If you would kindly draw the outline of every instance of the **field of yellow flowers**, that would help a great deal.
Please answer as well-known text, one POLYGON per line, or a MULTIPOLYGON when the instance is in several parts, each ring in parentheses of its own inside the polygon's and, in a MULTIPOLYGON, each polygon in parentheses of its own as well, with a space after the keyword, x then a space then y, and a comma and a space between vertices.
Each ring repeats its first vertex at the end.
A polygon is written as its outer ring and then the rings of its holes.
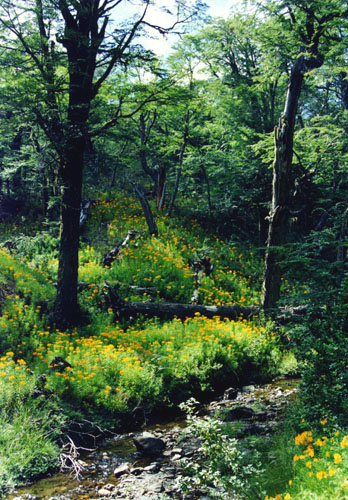
POLYGON ((112 312, 104 307, 103 283, 116 284, 125 300, 146 300, 147 296, 135 296, 131 286, 154 287, 157 301, 189 302, 194 286, 193 272, 188 261, 203 253, 209 256, 214 266, 213 276, 204 278, 200 298, 205 304, 255 304, 256 291, 253 282, 257 259, 251 250, 241 250, 222 241, 215 235, 206 235, 197 223, 191 221, 184 224, 161 214, 156 215, 160 236, 156 238, 147 236, 145 221, 140 208, 132 198, 101 196, 92 210, 87 233, 90 243, 81 245, 79 279, 87 285, 80 294, 81 305, 89 314, 91 324, 68 332, 57 331, 49 325, 47 313, 54 295, 57 259, 50 255, 45 265, 31 254, 15 256, 2 249, 0 256, 0 272, 10 290, 3 301, 0 325, 0 346, 3 352, 14 352, 14 359, 24 359, 33 371, 47 374, 47 387, 59 395, 114 411, 127 411, 140 403, 150 409, 165 402, 172 403, 174 394, 184 396, 216 390, 229 383, 242 383, 246 377, 263 378, 275 374, 281 358, 279 341, 269 328, 241 319, 235 322, 197 316, 184 322, 177 320, 162 324, 155 320, 141 320, 134 324, 115 323, 112 312), (129 229, 140 231, 141 237, 131 242, 111 266, 103 266, 103 255, 117 240, 121 241, 129 229), (72 366, 61 372, 51 362, 59 355, 72 366))
POLYGON ((79 300, 89 319, 89 324, 66 331, 60 331, 49 323, 49 313, 55 294, 54 283, 57 271, 57 237, 46 231, 25 234, 26 228, 18 228, 18 245, 12 254, 5 249, 0 250, 1 313, 0 322, 0 426, 10 437, 15 422, 17 439, 0 450, 0 483, 5 491, 14 484, 46 471, 56 463, 61 429, 69 427, 69 412, 76 411, 99 419, 106 418, 116 426, 137 407, 149 412, 176 405, 191 396, 204 397, 217 391, 221 392, 229 385, 241 385, 251 379, 255 381, 269 378, 285 370, 286 353, 271 324, 262 324, 257 319, 232 321, 219 318, 208 319, 198 314, 192 319, 165 321, 140 319, 117 322, 112 311, 106 307, 103 287, 106 282, 116 287, 124 300, 148 300, 148 294, 141 295, 134 293, 134 287, 155 289, 155 301, 189 302, 195 285, 190 261, 203 256, 208 257, 214 266, 213 275, 203 278, 199 301, 204 304, 257 304, 260 276, 260 259, 253 250, 222 241, 217 235, 205 233, 196 221, 182 219, 178 221, 161 213, 155 214, 160 236, 150 238, 140 207, 136 201, 114 193, 106 195, 101 193, 92 210, 86 232, 86 241, 81 243, 79 277, 83 284, 79 300), (103 256, 117 242, 121 242, 129 230, 139 230, 139 237, 132 241, 110 266, 103 266, 103 256), (27 438, 30 429, 36 441, 43 443, 41 448, 29 449, 25 468, 18 458, 22 449, 28 449, 27 438), (62 369, 60 359, 66 363, 62 369))

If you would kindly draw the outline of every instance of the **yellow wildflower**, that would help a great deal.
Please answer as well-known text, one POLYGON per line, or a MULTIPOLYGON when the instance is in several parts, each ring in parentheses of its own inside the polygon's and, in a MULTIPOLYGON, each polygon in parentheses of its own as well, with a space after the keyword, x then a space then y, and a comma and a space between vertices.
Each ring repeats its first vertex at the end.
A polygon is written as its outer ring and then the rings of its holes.
POLYGON ((323 478, 327 478, 328 476, 327 472, 325 471, 318 471, 316 475, 319 480, 322 480, 323 478))
POLYGON ((341 448, 343 448, 348 447, 348 437, 345 435, 342 440, 340 444, 341 448))

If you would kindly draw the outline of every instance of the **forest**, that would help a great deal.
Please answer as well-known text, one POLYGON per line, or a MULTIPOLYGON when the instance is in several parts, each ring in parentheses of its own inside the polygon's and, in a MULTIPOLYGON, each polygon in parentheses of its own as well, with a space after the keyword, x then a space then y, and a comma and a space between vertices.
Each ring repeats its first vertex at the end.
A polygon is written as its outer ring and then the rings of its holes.
POLYGON ((348 252, 348 2, 344 0, 250 0, 237 4, 226 18, 212 16, 201 0, 0 0, 0 498, 67 500, 81 498, 273 500, 348 500, 348 252), (117 484, 87 493, 62 496, 17 496, 17 488, 34 483, 59 471, 81 479, 85 473, 79 450, 92 448, 112 433, 138 432, 151 423, 179 416, 188 420, 180 442, 191 433, 200 444, 180 461, 181 445, 174 445, 176 490, 157 493, 117 493, 117 484), (268 383, 275 395, 283 382, 297 387, 285 402, 267 404, 259 397, 268 383), (242 423, 231 424, 227 412, 248 421, 247 431, 241 432, 242 423), (150 42, 171 44, 165 56, 158 54, 150 42), (229 409, 221 409, 221 400, 237 399, 229 409), (276 425, 268 421, 272 412, 278 415, 276 425), (217 413, 201 409, 212 403, 217 413))

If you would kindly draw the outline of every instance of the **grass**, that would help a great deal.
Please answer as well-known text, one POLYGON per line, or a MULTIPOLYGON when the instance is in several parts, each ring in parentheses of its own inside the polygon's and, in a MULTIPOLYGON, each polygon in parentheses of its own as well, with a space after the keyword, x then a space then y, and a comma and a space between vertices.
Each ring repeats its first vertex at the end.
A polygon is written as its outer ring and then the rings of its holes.
POLYGON ((0 495, 4 494, 16 484, 27 481, 46 472, 50 469, 57 467, 59 454, 58 440, 67 419, 59 407, 58 400, 54 395, 46 396, 38 394, 37 380, 23 359, 14 360, 14 352, 7 352, 0 360, 0 495))

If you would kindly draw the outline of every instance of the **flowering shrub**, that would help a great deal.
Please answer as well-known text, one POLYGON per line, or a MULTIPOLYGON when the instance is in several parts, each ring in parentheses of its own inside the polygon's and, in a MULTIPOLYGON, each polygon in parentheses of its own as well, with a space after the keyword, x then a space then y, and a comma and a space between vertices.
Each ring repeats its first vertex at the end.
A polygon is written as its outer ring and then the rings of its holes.
POLYGON ((348 483, 347 479, 348 469, 348 436, 339 430, 331 431, 326 427, 327 419, 325 418, 320 421, 322 428, 321 434, 317 431, 305 430, 296 435, 294 439, 295 446, 297 450, 293 457, 293 478, 289 480, 286 493, 279 493, 273 496, 266 495, 265 500, 301 500, 308 499, 319 500, 334 499, 336 500, 348 498, 348 483))
POLYGON ((99 284, 104 280, 121 285, 121 297, 133 300, 141 300, 145 297, 134 297, 130 289, 134 284, 140 287, 154 287, 157 291, 157 299, 178 302, 189 302, 194 288, 193 272, 189 267, 189 261, 195 258, 202 248, 209 248, 209 253, 214 270, 210 277, 204 277, 200 293, 200 302, 206 304, 233 304, 250 305, 258 302, 259 279, 261 275, 261 260, 249 249, 241 249, 234 245, 227 245, 215 235, 207 236, 197 222, 169 218, 161 212, 155 213, 159 234, 157 238, 148 236, 146 222, 138 201, 113 191, 112 196, 101 195, 91 211, 91 215, 88 221, 88 232, 95 241, 95 246, 85 245, 81 248, 80 259, 79 280, 99 284), (103 268, 102 257, 117 241, 121 242, 129 230, 141 230, 141 238, 131 241, 109 268, 103 268), (105 228, 102 236, 100 227, 105 228))
POLYGON ((197 314, 196 317, 184 321, 174 320, 163 325, 154 320, 147 321, 142 327, 134 326, 125 330, 116 324, 104 324, 99 332, 97 323, 86 328, 90 335, 85 336, 76 330, 70 333, 55 331, 40 332, 41 344, 33 353, 41 367, 48 373, 49 386, 62 394, 66 392, 78 399, 84 399, 95 402, 110 410, 123 410, 141 404, 150 408, 162 401, 168 403, 186 395, 210 391, 231 382, 242 383, 245 370, 248 366, 248 376, 268 376, 276 371, 276 365, 281 357, 276 337, 265 328, 243 320, 234 322, 214 318, 210 320, 197 314), (50 361, 57 356, 63 357, 73 366, 63 371, 50 371, 50 361))

